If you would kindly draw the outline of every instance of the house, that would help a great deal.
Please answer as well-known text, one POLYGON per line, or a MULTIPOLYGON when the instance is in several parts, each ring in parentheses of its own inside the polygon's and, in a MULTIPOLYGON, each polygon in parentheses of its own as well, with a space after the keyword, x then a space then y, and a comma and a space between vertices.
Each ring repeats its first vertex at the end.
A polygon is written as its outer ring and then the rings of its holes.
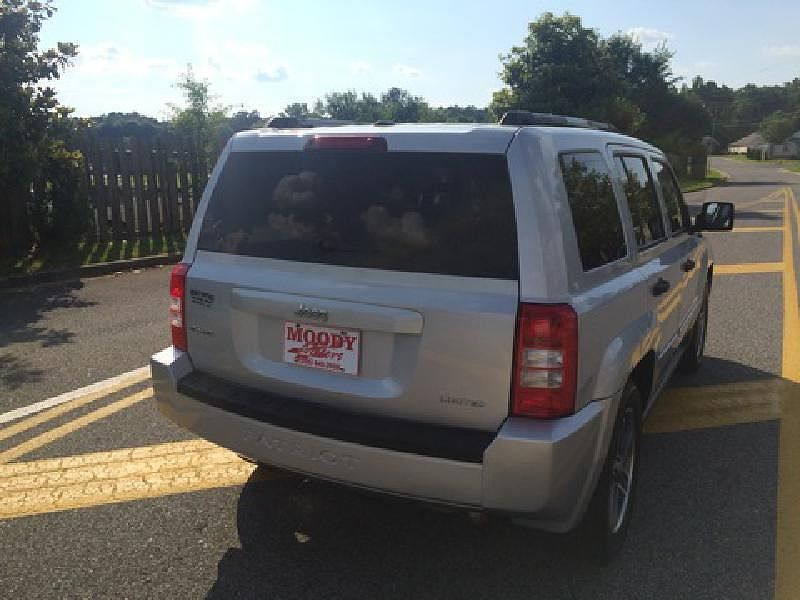
POLYGON ((771 143, 766 141, 760 133, 756 132, 750 134, 728 145, 728 152, 734 154, 748 154, 751 158, 770 159, 800 158, 800 131, 797 131, 781 143, 771 143))
POLYGON ((767 153, 767 158, 787 158, 791 159, 796 158, 800 158, 800 131, 797 131, 781 143, 773 144, 768 144, 767 153))
POLYGON ((766 141, 760 133, 754 132, 728 145, 728 152, 734 154, 747 154, 748 149, 760 149, 766 145, 766 141))

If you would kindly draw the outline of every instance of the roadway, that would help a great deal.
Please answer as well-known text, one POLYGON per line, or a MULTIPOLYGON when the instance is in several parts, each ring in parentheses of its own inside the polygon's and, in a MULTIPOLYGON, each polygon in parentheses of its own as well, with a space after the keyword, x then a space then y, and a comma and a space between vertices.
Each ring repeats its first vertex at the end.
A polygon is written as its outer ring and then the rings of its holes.
POLYGON ((716 167, 732 175, 729 184, 689 196, 691 205, 715 198, 737 204, 737 231, 708 235, 718 264, 711 301, 706 363, 697 375, 676 377, 648 422, 642 450, 638 504, 626 546, 617 561, 603 568, 575 558, 574 540, 513 528, 502 523, 469 521, 464 515, 438 512, 417 505, 302 481, 253 466, 172 426, 155 410, 144 366, 150 354, 169 344, 166 320, 168 267, 0 293, 0 550, 0 588, 7 597, 420 598, 744 598, 800 598, 800 580, 794 566, 800 562, 800 473, 790 457, 800 456, 800 418, 794 405, 800 370, 796 267, 800 252, 800 177, 768 166, 714 158, 716 167), (44 408, 36 403, 71 391, 68 401, 44 408), (123 373, 128 375, 87 390, 74 390, 123 373))

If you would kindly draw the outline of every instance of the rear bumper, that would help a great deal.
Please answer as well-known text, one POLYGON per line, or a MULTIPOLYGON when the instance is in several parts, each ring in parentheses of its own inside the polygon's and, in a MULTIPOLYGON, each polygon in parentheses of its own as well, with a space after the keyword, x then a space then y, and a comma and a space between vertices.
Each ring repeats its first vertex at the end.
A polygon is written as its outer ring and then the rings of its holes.
POLYGON ((467 462, 364 445, 293 430, 224 410, 179 392, 177 382, 192 372, 193 368, 187 354, 169 347, 151 358, 152 377, 159 410, 172 421, 204 438, 259 461, 329 480, 422 500, 504 513, 528 525, 555 531, 568 531, 580 520, 594 488, 608 445, 611 418, 617 403, 617 397, 594 401, 571 417, 550 421, 508 418, 484 452, 482 462, 467 462))

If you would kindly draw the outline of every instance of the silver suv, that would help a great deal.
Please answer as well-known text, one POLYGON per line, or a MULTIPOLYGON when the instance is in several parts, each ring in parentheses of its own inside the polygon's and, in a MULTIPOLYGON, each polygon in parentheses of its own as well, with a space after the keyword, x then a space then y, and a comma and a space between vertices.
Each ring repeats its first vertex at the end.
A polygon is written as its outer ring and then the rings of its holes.
POLYGON ((160 411, 183 427, 254 460, 315 477, 405 497, 508 516, 518 523, 564 533, 582 524, 600 555, 612 556, 625 537, 635 491, 642 421, 678 364, 696 370, 702 358, 713 270, 702 229, 731 229, 733 205, 708 202, 692 223, 666 156, 655 147, 585 120, 515 112, 496 125, 392 125, 257 130, 236 134, 221 155, 197 210, 182 262, 173 269, 170 286, 173 345, 152 357, 152 374, 160 411))

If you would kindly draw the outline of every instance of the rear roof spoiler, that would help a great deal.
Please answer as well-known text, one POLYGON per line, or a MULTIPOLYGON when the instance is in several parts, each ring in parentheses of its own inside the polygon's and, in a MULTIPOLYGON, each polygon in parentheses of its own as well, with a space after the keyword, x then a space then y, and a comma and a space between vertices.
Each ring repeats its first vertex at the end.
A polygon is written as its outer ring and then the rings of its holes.
POLYGON ((276 129, 294 129, 303 128, 326 127, 332 127, 353 124, 353 122, 348 120, 317 118, 310 118, 300 119, 293 117, 286 117, 280 116, 278 117, 273 117, 267 122, 266 127, 276 129))

